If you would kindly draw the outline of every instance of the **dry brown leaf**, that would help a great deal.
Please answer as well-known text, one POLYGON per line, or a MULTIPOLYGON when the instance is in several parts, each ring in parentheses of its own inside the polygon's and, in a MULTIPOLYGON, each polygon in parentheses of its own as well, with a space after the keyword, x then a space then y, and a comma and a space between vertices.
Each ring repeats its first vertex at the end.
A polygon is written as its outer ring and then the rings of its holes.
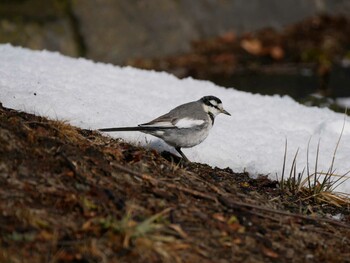
POLYGON ((222 222, 226 222, 226 217, 225 219, 224 215, 217 213, 215 214, 213 214, 213 218, 217 220, 222 222))
POLYGON ((278 46, 273 46, 270 50, 270 54, 272 58, 276 60, 280 60, 284 58, 285 54, 284 49, 283 51, 282 47, 278 46))
POLYGON ((258 39, 243 39, 241 42, 241 46, 244 50, 253 55, 261 55, 263 52, 263 47, 261 41, 258 39))
POLYGON ((220 40, 221 38, 222 42, 230 44, 230 43, 234 43, 235 42, 237 38, 236 34, 232 31, 229 31, 225 33, 221 36, 220 35, 220 40))
POLYGON ((271 249, 264 247, 263 246, 262 251, 264 255, 269 257, 272 258, 278 258, 279 256, 278 254, 271 249))
POLYGON ((232 240, 232 243, 238 245, 239 245, 243 242, 242 241, 240 238, 236 238, 232 240))

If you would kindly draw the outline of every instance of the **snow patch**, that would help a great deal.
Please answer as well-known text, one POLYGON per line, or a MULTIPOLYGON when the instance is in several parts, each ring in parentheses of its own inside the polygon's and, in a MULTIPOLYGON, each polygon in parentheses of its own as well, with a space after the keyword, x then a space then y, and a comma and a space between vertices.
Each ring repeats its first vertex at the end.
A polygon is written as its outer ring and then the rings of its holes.
MULTIPOLYGON (((129 67, 121 67, 101 63, 97 63, 84 59, 77 59, 46 51, 33 51, 8 45, 0 45, 0 101, 6 107, 22 110, 55 119, 67 120, 73 125, 89 129, 108 127, 133 126, 153 119, 186 102, 197 100, 206 95, 212 95, 221 99, 225 108, 233 116, 220 115, 215 119, 215 123, 207 139, 198 146, 183 150, 190 160, 224 168, 229 167, 238 172, 245 170, 251 173, 270 174, 272 178, 281 173, 282 168, 285 140, 288 139, 287 168, 291 166, 295 152, 299 147, 299 153, 297 166, 300 171, 306 166, 306 157, 307 145, 310 138, 309 160, 315 160, 318 140, 321 140, 318 168, 327 172, 344 120, 344 114, 335 113, 330 110, 304 106, 299 104, 287 96, 266 96, 222 88, 208 81, 200 81, 189 78, 180 80, 168 73, 142 70, 129 67)), ((346 118, 345 129, 338 150, 334 166, 340 175, 350 170, 350 122, 346 118)), ((122 132, 110 134, 132 142, 163 150, 175 151, 159 139, 139 132, 122 132)), ((348 181, 337 190, 350 192, 350 181, 348 181)), ((310 171, 314 164, 310 162, 310 171)))

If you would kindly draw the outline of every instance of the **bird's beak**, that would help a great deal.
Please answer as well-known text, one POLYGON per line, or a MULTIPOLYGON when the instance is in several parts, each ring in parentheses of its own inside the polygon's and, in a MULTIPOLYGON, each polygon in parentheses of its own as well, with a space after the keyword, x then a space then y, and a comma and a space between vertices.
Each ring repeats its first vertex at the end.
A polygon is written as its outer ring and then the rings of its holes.
POLYGON ((231 116, 231 114, 225 110, 223 109, 220 111, 224 114, 231 116))

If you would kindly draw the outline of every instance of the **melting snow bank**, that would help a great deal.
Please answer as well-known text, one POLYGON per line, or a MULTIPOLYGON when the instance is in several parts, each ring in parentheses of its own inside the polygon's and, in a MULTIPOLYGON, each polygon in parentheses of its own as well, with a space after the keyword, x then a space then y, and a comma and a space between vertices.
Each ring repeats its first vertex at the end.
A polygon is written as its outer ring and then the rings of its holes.
MULTIPOLYGON (((72 124, 83 128, 94 129, 105 127, 129 126, 146 122, 168 111, 177 105, 194 100, 206 95, 213 95, 222 99, 225 108, 233 116, 219 115, 209 136, 202 144, 190 149, 184 149, 185 154, 193 161, 207 163, 213 166, 229 167, 236 171, 246 170, 252 173, 270 174, 272 179, 281 172, 283 159, 285 139, 288 139, 287 167, 290 168, 295 152, 299 148, 297 167, 300 172, 306 165, 306 154, 308 141, 311 137, 309 153, 310 169, 313 170, 318 140, 320 140, 319 170, 327 171, 344 121, 344 115, 325 109, 305 107, 286 96, 265 96, 243 92, 232 89, 225 89, 207 81, 200 81, 189 78, 181 80, 167 73, 141 70, 128 67, 119 67, 108 64, 96 63, 88 60, 71 58, 47 51, 33 51, 8 45, 0 45, 0 101, 4 106, 57 119, 67 120, 72 124)), ((336 173, 342 174, 350 170, 350 122, 347 118, 343 135, 338 150, 335 163, 336 173)), ((172 150, 159 139, 137 132, 110 133, 131 142, 138 143, 159 149, 172 150)), ((338 189, 350 193, 350 180, 338 189)))

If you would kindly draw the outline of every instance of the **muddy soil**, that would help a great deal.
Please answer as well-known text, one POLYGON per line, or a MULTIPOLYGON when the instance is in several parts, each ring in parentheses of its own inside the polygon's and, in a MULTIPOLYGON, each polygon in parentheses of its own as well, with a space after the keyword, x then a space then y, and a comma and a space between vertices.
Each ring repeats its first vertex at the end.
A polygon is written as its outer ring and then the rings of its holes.
POLYGON ((117 139, 106 137, 94 131, 83 130, 55 121, 1 107, 0 115, 0 262, 223 262, 350 262, 350 231, 349 208, 303 201, 296 196, 287 195, 279 190, 278 183, 263 176, 252 180, 247 173, 234 172, 230 169, 220 169, 197 163, 182 163, 178 157, 134 146, 117 139), (344 214, 342 221, 331 219, 330 214, 344 214))

